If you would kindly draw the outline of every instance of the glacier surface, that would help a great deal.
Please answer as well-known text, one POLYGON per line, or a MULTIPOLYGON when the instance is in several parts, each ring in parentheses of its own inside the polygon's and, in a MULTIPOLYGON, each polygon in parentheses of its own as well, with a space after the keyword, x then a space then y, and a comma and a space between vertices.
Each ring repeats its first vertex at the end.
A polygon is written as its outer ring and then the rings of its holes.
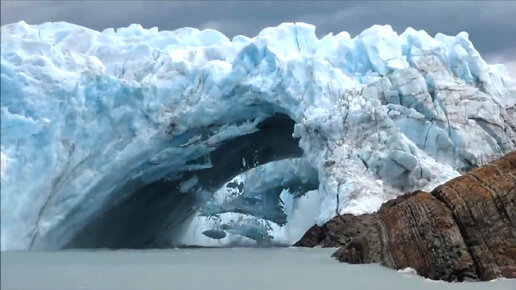
POLYGON ((321 223, 338 214, 375 211, 385 200, 414 189, 427 189, 516 148, 516 85, 503 66, 486 64, 463 31, 456 36, 430 35, 410 28, 400 35, 389 26, 373 26, 353 38, 345 32, 317 39, 314 26, 302 23, 286 23, 262 30, 256 37, 235 36, 232 40, 215 30, 184 28, 173 31, 145 29, 138 25, 99 32, 64 22, 31 25, 22 22, 1 26, 1 250, 97 247, 130 248, 194 245, 217 246, 267 244, 291 245, 314 223, 321 223))

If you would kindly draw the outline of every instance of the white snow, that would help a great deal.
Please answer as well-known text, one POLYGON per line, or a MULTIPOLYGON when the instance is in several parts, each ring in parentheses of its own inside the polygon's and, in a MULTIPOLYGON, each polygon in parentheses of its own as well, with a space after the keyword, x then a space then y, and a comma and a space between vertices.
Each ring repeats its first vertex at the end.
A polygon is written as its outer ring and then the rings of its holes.
MULTIPOLYGON (((60 248, 83 226, 110 203, 114 203, 132 193, 118 190, 136 180, 148 183, 164 178, 177 179, 182 172, 212 167, 210 159, 201 165, 189 162, 207 155, 226 140, 257 131, 256 124, 275 113, 287 114, 295 123, 294 137, 299 138, 305 161, 317 172, 319 187, 298 198, 290 199, 288 190, 281 193, 288 222, 283 226, 258 218, 248 223, 240 223, 221 245, 238 242, 235 237, 255 222, 270 224, 267 234, 280 244, 292 244, 315 222, 321 224, 339 213, 361 213, 374 211, 386 200, 407 191, 431 188, 475 166, 515 149, 516 84, 503 67, 488 65, 474 48, 465 32, 452 37, 439 34, 432 38, 426 32, 408 29, 400 35, 389 26, 372 26, 353 39, 345 32, 317 39, 314 25, 286 23, 265 29, 255 37, 236 36, 231 40, 218 31, 187 28, 170 31, 143 28, 139 25, 99 32, 64 22, 31 25, 19 22, 1 26, 1 249, 60 248)), ((202 216, 189 218, 192 228, 184 227, 184 236, 174 238, 192 244, 215 244, 200 234, 215 225, 202 216)), ((268 165, 272 177, 284 175, 283 166, 268 165)), ((197 179, 184 181, 180 189, 185 192, 196 186, 197 179)), ((253 185, 257 187, 272 180, 265 178, 253 185)), ((289 176, 303 175, 295 170, 289 176)))

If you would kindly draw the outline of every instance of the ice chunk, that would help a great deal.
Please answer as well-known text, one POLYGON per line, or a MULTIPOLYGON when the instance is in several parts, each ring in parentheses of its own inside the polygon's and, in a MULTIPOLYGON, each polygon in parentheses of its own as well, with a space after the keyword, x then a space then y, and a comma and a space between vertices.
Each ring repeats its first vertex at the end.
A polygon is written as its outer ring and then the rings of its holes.
POLYGON ((202 234, 210 238, 215 239, 217 240, 222 239, 226 237, 226 232, 222 230, 215 229, 211 229, 209 230, 203 231, 202 234))

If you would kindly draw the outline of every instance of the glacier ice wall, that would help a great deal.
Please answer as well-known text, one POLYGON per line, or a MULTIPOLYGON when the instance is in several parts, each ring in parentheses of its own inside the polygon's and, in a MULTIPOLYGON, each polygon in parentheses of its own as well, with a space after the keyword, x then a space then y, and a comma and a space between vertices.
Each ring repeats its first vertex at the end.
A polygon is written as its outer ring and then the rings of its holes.
POLYGON ((257 37, 236 36, 231 40, 217 31, 186 28, 164 32, 135 25, 100 32, 63 22, 31 25, 21 22, 1 27, 1 250, 107 246, 116 247, 167 246, 181 244, 226 245, 272 240, 283 245, 292 243, 314 222, 321 223, 338 214, 371 212, 386 200, 407 191, 431 187, 516 148, 516 85, 502 65, 487 66, 464 32, 452 37, 438 34, 433 38, 423 31, 408 29, 399 35, 389 26, 373 26, 352 39, 346 32, 317 39, 313 25, 287 23, 262 30, 257 37))

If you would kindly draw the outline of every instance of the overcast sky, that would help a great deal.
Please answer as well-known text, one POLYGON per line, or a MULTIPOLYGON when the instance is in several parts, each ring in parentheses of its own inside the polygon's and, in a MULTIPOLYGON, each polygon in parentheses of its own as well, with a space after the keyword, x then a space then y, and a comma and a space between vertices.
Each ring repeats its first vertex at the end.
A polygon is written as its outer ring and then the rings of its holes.
POLYGON ((475 46, 489 63, 505 63, 514 78, 516 75, 516 1, 497 2, 463 1, 446 2, 442 1, 409 2, 401 1, 222 1, 11 1, 1 0, 1 25, 23 20, 31 24, 38 24, 49 21, 66 21, 99 30, 111 27, 122 27, 134 23, 138 23, 147 28, 156 26, 161 30, 171 30, 182 27, 213 28, 223 32, 229 37, 239 34, 254 36, 265 27, 278 25, 283 22, 294 22, 301 21, 316 25, 318 37, 331 32, 347 31, 353 36, 374 24, 390 24, 399 34, 409 27, 426 30, 432 36, 438 32, 453 35, 466 30, 475 46))

